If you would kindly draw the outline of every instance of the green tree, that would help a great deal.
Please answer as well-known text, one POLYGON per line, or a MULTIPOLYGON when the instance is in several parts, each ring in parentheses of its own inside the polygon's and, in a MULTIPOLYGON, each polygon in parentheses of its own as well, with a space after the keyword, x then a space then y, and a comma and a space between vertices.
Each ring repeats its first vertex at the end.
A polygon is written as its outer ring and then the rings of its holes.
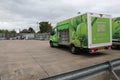
POLYGON ((8 32, 10 33, 14 33, 12 34, 18 33, 14 30, 10 31, 8 32))
POLYGON ((27 29, 22 29, 24 30, 20 31, 20 33, 29 33, 27 29))
POLYGON ((24 29, 21 31, 19 32, 22 33, 35 33, 35 30, 31 27, 28 28, 30 29, 24 29))
POLYGON ((37 32, 41 33, 47 33, 52 31, 52 27, 50 23, 48 22, 41 22, 40 21, 39 26, 40 31, 37 32))
POLYGON ((0 33, 9 34, 10 32, 10 31, 6 29, 2 29, 1 28, 0 33))
POLYGON ((29 27, 28 32, 31 33, 35 33, 35 30, 31 27, 29 27))
POLYGON ((12 31, 5 29, 1 29, 0 32, 1 33, 5 34, 16 33, 16 31, 14 30, 10 30, 12 31))

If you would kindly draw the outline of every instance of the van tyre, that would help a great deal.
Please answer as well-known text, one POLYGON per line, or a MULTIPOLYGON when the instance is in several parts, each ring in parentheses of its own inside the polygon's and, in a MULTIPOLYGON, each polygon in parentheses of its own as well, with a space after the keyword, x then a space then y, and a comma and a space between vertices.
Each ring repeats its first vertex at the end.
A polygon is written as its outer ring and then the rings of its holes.
POLYGON ((119 45, 112 45, 111 48, 114 49, 119 49, 120 47, 119 45))
POLYGON ((76 54, 78 52, 78 48, 77 48, 73 45, 71 45, 71 52, 72 54, 76 54))
POLYGON ((54 47, 52 40, 50 43, 50 47, 54 47))
POLYGON ((118 44, 116 47, 118 50, 120 47, 118 44))

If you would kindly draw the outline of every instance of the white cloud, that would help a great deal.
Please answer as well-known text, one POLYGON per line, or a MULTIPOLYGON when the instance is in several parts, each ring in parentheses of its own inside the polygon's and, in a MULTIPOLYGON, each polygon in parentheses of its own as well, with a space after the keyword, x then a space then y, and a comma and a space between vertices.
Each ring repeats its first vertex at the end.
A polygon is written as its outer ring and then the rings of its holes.
POLYGON ((78 15, 77 14, 77 12, 82 12, 80 13, 88 12, 105 13, 110 14, 114 16, 120 16, 120 7, 119 9, 120 1, 118 0, 1 0, 0 5, 0 29, 8 29, 12 30, 13 29, 17 30, 26 28, 31 27, 33 27, 36 31, 40 30, 38 28, 37 22, 44 21, 49 21, 53 24, 51 25, 55 25, 58 21, 63 20, 70 17, 78 15))

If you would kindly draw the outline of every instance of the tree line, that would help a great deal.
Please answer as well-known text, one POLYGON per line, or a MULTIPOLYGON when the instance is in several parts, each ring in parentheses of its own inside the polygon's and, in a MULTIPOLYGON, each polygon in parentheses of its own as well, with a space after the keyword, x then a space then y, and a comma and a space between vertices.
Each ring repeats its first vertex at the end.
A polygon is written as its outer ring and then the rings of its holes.
MULTIPOLYGON (((20 33, 50 33, 52 31, 52 27, 51 23, 50 23, 47 21, 42 21, 44 22, 39 22, 39 31, 38 32, 34 32, 36 31, 31 27, 27 28, 29 29, 24 29, 19 32, 20 33)), ((14 30, 10 30, 12 31, 5 29, 0 29, 0 33, 9 34, 14 33, 18 33, 14 30)))
POLYGON ((8 34, 15 33, 17 32, 14 30, 10 30, 12 31, 5 29, 0 29, 0 33, 8 34))

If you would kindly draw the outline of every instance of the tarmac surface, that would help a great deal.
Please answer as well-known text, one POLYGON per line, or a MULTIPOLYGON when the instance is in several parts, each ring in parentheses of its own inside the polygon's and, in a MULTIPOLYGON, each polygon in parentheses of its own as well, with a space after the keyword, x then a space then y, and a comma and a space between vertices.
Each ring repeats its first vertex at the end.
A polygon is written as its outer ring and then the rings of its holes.
POLYGON ((67 72, 73 71, 79 69, 97 64, 102 63, 106 61, 118 58, 120 58, 120 50, 118 49, 114 50, 110 50, 104 51, 100 53, 89 54, 83 53, 83 52, 76 55, 70 53, 69 48, 65 47, 59 48, 51 48, 49 45, 49 41, 30 40, 1 40, 0 43, 0 80, 37 80, 51 76, 52 76, 60 74, 67 72))

